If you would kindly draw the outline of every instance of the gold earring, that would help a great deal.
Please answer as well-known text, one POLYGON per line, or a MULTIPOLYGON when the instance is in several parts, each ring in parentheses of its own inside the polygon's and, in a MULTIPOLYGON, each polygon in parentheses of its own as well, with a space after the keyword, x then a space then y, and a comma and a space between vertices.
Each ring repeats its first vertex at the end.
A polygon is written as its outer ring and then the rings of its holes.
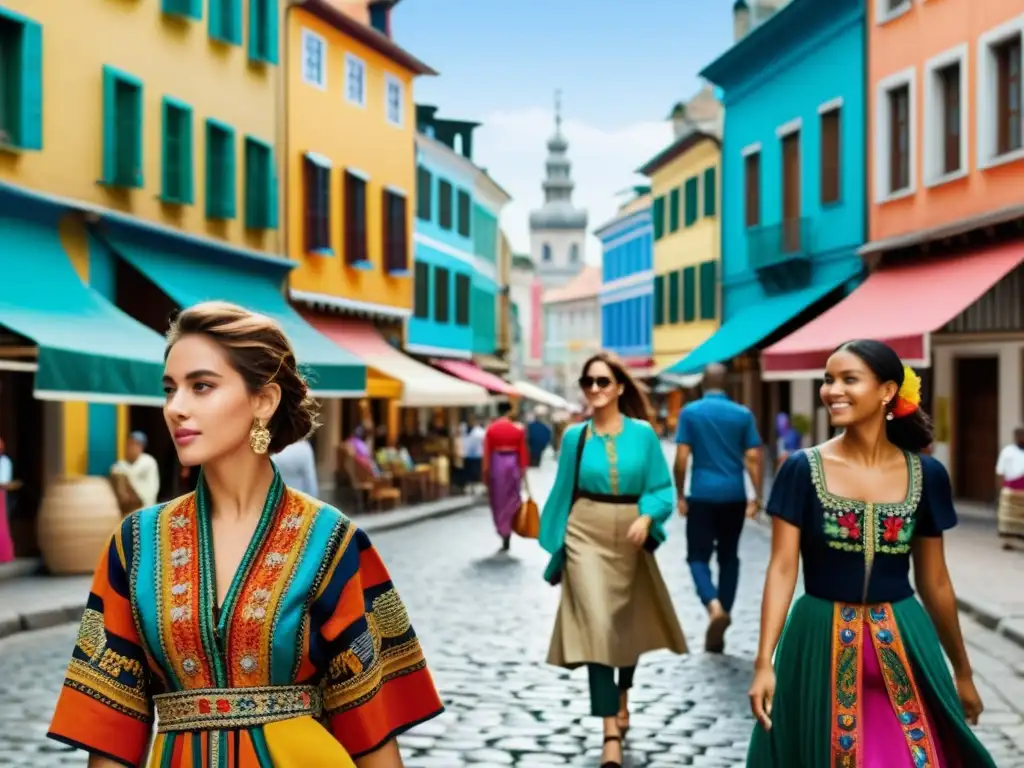
POLYGON ((254 422, 250 432, 250 438, 249 442, 251 450, 258 455, 262 455, 266 454, 269 448, 271 440, 271 433, 261 420, 257 418, 254 422))

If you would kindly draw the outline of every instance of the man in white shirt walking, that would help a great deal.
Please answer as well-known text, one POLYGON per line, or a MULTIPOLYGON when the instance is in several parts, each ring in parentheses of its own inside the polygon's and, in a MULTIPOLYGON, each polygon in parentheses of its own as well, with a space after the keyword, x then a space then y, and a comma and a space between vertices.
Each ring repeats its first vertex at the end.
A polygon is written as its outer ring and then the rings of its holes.
POLYGON ((137 496, 142 508, 157 504, 160 487, 160 476, 159 465, 153 456, 145 452, 148 442, 146 434, 140 431, 134 431, 129 435, 125 448, 125 459, 117 462, 112 468, 111 473, 123 475, 137 496))

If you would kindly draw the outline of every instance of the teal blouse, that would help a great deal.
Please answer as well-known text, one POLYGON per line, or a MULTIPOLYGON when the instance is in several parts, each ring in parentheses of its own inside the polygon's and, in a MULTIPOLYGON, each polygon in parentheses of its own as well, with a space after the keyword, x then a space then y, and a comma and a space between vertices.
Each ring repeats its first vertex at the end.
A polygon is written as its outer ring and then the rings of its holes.
MULTIPOLYGON (((622 430, 616 435, 600 436, 590 429, 580 462, 579 490, 596 494, 639 495, 639 513, 652 519, 651 532, 662 542, 665 538, 664 527, 676 506, 676 496, 673 479, 656 432, 648 422, 624 417, 622 430)), ((544 506, 540 524, 539 543, 545 551, 554 554, 562 548, 571 505, 575 463, 580 437, 587 423, 569 427, 562 438, 557 473, 553 487, 544 506)))

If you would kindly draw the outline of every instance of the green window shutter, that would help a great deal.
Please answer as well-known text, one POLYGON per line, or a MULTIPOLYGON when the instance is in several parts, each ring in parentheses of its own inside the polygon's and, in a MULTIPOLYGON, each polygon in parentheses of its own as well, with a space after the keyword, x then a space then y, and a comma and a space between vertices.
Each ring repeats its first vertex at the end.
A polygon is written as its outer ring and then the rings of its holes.
POLYGON ((236 215, 236 180, 235 133, 232 128, 217 122, 208 120, 206 126, 206 184, 206 216, 212 219, 233 219, 236 215))
POLYGON ((103 183, 113 186, 130 188, 143 186, 144 180, 142 163, 143 145, 143 103, 141 82, 105 65, 104 69, 103 106, 103 183))
POLYGON ((703 213, 705 217, 712 217, 716 215, 717 205, 717 168, 713 166, 704 170, 704 198, 703 213))
POLYGON ((683 269, 682 274, 682 316, 683 322, 693 322, 696 318, 696 266, 690 266, 683 269))
POLYGON ((654 325, 659 326, 664 325, 665 321, 664 302, 664 295, 665 291, 664 280, 664 275, 656 275, 654 279, 653 294, 653 307, 654 325))
POLYGON ((690 177, 685 184, 685 225, 688 227, 693 225, 696 221, 698 217, 698 207, 699 177, 690 177))
POLYGON ((241 0, 210 0, 209 36, 226 43, 235 44, 241 44, 242 11, 241 0))
POLYGON ((700 320, 715 320, 717 309, 717 261, 710 261, 700 264, 700 320))
POLYGON ((668 319, 669 324, 675 324, 679 322, 680 318, 680 272, 676 271, 668 274, 669 282, 668 319))
POLYGON ((664 197, 660 196, 654 200, 652 209, 653 227, 653 236, 656 241, 664 235, 664 197))
POLYGON ((15 138, 18 146, 28 150, 39 150, 43 147, 42 105, 42 71, 43 67, 42 54, 42 29, 40 25, 29 21, 24 21, 22 27, 20 58, 21 75, 20 90, 20 101, 18 115, 18 134, 15 138))
POLYGON ((191 204, 194 200, 193 164, 192 111, 190 107, 174 100, 165 97, 162 106, 163 136, 162 141, 162 173, 161 198, 168 203, 191 204))
POLYGON ((249 0, 249 37, 248 50, 250 59, 271 64, 278 64, 278 0, 249 0))
POLYGON ((202 17, 202 0, 162 0, 162 11, 166 14, 186 16, 190 18, 199 19, 202 17))
POLYGON ((670 194, 669 213, 669 233, 678 232, 680 219, 680 193, 678 188, 672 190, 670 194))
POLYGON ((108 67, 104 67, 103 74, 103 154, 102 159, 103 165, 102 180, 105 184, 112 185, 116 183, 117 171, 116 95, 117 79, 116 72, 108 67))
POLYGON ((274 230, 278 229, 279 225, 279 182, 275 167, 275 158, 273 152, 271 152, 268 167, 268 173, 270 174, 267 229, 274 230))

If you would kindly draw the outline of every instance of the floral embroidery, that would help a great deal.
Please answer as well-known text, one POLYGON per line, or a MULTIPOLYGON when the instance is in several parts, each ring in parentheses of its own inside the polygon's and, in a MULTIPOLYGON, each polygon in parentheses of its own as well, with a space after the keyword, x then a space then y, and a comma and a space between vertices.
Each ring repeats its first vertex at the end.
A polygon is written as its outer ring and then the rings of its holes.
POLYGON ((831 676, 833 692, 832 699, 831 738, 832 768, 854 768, 859 765, 859 743, 858 706, 861 696, 861 679, 860 656, 863 632, 863 607, 836 603, 834 607, 831 676))

